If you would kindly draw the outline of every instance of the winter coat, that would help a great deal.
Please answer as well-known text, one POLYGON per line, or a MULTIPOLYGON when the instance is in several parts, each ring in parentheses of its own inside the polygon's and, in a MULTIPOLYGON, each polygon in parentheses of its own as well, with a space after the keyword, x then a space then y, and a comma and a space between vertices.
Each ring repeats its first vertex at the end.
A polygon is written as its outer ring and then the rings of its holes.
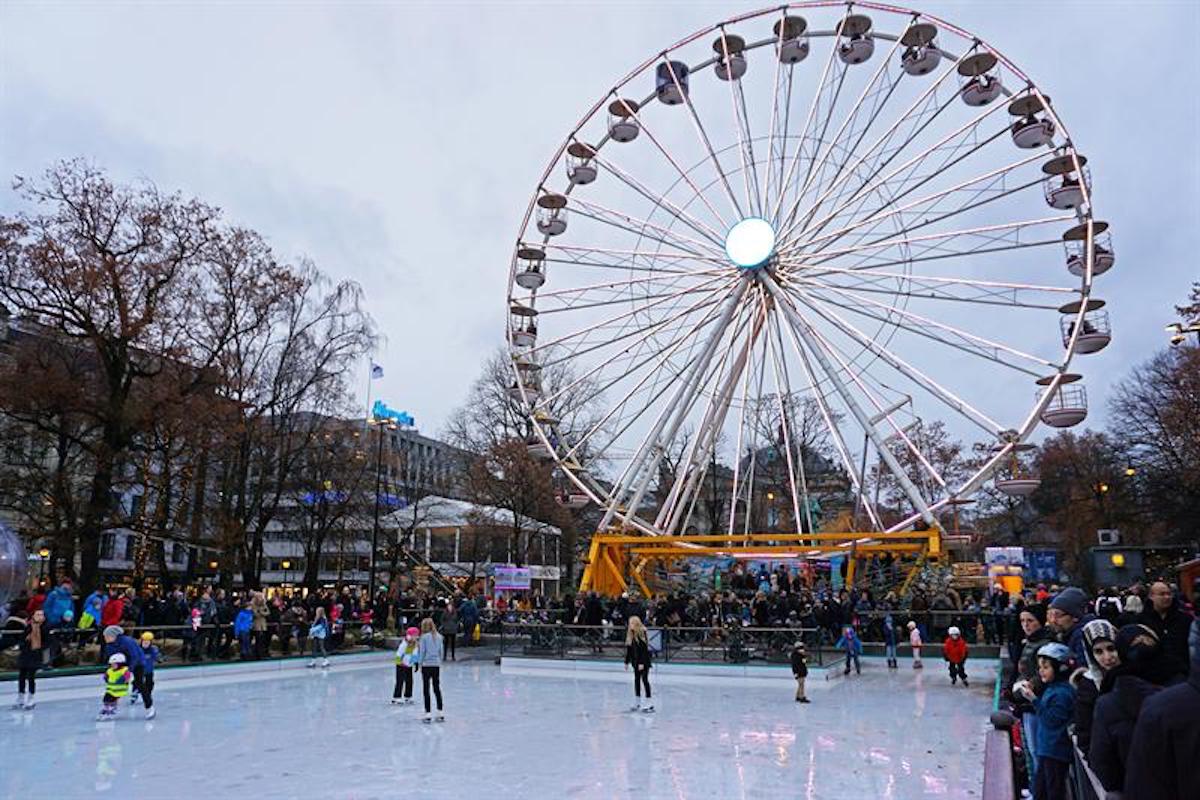
POLYGON ((1162 690, 1144 701, 1135 727, 1127 763, 1125 800, 1190 800, 1200 797, 1200 771, 1197 767, 1197 757, 1200 753, 1200 659, 1192 658, 1188 681, 1162 690))
POLYGON ((428 667, 440 667, 444 653, 442 636, 436 633, 422 633, 418 642, 418 657, 420 665, 428 667))
POLYGON ((252 630, 255 621, 253 612, 249 609, 242 609, 238 614, 234 622, 233 631, 235 636, 239 636, 248 633, 252 630))
POLYGON ((455 635, 459 632, 459 618, 457 610, 450 604, 443 613, 440 629, 441 633, 446 636, 455 635))
POLYGON ((460 605, 458 611, 465 632, 469 635, 472 631, 479 618, 478 608, 475 603, 469 600, 464 600, 460 605))
POLYGON ((314 639, 326 639, 329 635, 330 628, 329 627, 328 619, 321 619, 313 622, 309 629, 308 636, 314 639))
POLYGON ((806 659, 798 650, 793 650, 791 656, 791 667, 794 676, 798 678, 807 676, 808 670, 806 659))
POLYGON ((256 632, 266 632, 269 613, 265 600, 256 595, 252 601, 251 605, 252 619, 252 630, 256 632))
POLYGON ((953 637, 947 637, 943 644, 943 651, 944 659, 953 664, 960 664, 964 663, 968 655, 968 644, 961 636, 957 638, 953 637))
POLYGON ((909 634, 909 639, 910 645, 914 650, 918 650, 923 646, 923 642, 921 636, 919 628, 913 628, 909 634))
POLYGON ((50 632, 48 623, 42 623, 41 628, 41 647, 34 649, 30 641, 34 623, 29 621, 25 626, 24 631, 19 641, 18 669, 40 669, 44 663, 44 654, 49 646, 49 640, 50 632))
POLYGON ((1041 694, 1033 702, 1037 718, 1035 733, 1035 755, 1040 758, 1049 758, 1068 763, 1072 762, 1072 748, 1067 729, 1072 718, 1074 705, 1074 691, 1066 680, 1057 680, 1045 686, 1041 694))
POLYGON ((635 637, 626 647, 624 663, 635 668, 644 667, 648 669, 651 667, 651 654, 647 640, 635 637))
POLYGON ((1090 767, 1108 791, 1122 791, 1125 781, 1125 766, 1128 762, 1134 731, 1142 705, 1147 699, 1161 691, 1163 688, 1133 674, 1123 674, 1115 679, 1112 690, 1100 697, 1095 705, 1088 759, 1090 767))
POLYGON ((403 638, 396 652, 395 664, 405 666, 412 668, 419 666, 420 661, 419 644, 419 640, 410 641, 403 638))
POLYGON ((74 602, 70 591, 65 586, 59 585, 47 595, 43 608, 46 618, 46 622, 49 627, 56 627, 62 624, 65 613, 74 609, 74 602))
POLYGON ((101 623, 101 627, 107 627, 111 625, 120 625, 125 607, 125 600, 123 596, 117 596, 109 599, 102 609, 101 623))
POLYGON ((1188 636, 1191 617, 1179 609, 1178 604, 1173 604, 1165 617, 1157 612, 1152 605, 1145 609, 1137 618, 1136 622, 1152 629, 1157 635, 1162 647, 1163 655, 1170 663, 1173 671, 1186 677, 1189 673, 1188 636))
POLYGON ((1043 684, 1038 676, 1037 661, 1037 650, 1046 644, 1053 642, 1057 640, 1053 629, 1048 626, 1043 626, 1027 639, 1022 649, 1018 662, 1018 676, 1028 681, 1035 692, 1039 692, 1043 684))
POLYGON ((861 656, 863 648, 861 639, 853 633, 848 636, 844 632, 834 645, 835 649, 845 649, 848 655, 861 656))
POLYGON ((157 646, 152 645, 148 648, 142 648, 144 671, 146 675, 153 675, 157 663, 162 660, 161 651, 157 646))
POLYGON ((1085 670, 1077 670, 1072 676, 1071 681, 1076 691, 1076 696, 1073 723, 1077 746, 1084 755, 1089 754, 1095 705, 1100 696, 1100 691, 1095 682, 1087 676, 1085 670))
POLYGON ((105 663, 113 654, 120 653, 124 654, 126 659, 126 666, 131 670, 143 665, 142 648, 134 639, 124 634, 120 634, 111 645, 107 643, 104 648, 103 659, 105 663))

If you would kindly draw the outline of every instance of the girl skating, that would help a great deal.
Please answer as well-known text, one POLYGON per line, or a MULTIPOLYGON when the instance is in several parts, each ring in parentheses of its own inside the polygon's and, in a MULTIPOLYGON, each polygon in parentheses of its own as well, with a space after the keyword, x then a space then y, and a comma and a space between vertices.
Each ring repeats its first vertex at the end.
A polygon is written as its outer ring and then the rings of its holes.
POLYGON ((651 655, 649 647, 647 630, 639 617, 631 616, 628 623, 626 643, 625 666, 627 670, 632 666, 634 674, 635 703, 630 710, 636 712, 653 713, 655 709, 652 700, 652 694, 648 676, 651 668, 651 655), (643 687, 645 691, 646 707, 641 705, 643 687))
POLYGON ((419 630, 415 627, 409 627, 396 652, 396 677, 391 704, 396 705, 403 704, 407 705, 412 703, 414 676, 414 671, 420 663, 419 648, 419 630))
POLYGON ((956 684, 960 677, 964 686, 970 688, 965 670, 965 664, 968 654, 968 647, 966 641, 962 637, 959 627, 951 626, 948 630, 948 635, 943 644, 944 657, 947 662, 952 685, 956 684))
POLYGON ((425 713, 424 722, 431 723, 431 688, 436 697, 437 721, 444 722, 443 701, 440 685, 440 668, 444 655, 443 638, 438 631, 432 619, 428 618, 421 621, 421 634, 418 646, 418 668, 422 676, 423 696, 425 713))
POLYGON ((26 624, 19 643, 18 668, 19 672, 18 683, 18 697, 11 709, 31 711, 35 708, 36 680, 36 673, 42 667, 44 657, 49 645, 49 632, 46 625, 44 611, 40 609, 33 613, 31 620, 26 624))
POLYGON ((922 669, 923 665, 921 659, 921 650, 923 645, 923 641, 919 630, 915 621, 909 621, 907 625, 909 633, 909 639, 912 650, 912 669, 922 669))

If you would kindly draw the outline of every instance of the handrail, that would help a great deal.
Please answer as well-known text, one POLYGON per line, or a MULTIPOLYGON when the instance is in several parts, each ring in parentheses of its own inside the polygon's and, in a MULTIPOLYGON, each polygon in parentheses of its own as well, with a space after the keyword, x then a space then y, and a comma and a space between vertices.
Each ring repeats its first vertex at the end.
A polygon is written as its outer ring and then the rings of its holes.
POLYGON ((1017 720, 1010 712, 996 710, 989 716, 993 728, 986 733, 985 747, 982 800, 1013 800, 1017 796, 1012 752, 1011 731, 1017 720))

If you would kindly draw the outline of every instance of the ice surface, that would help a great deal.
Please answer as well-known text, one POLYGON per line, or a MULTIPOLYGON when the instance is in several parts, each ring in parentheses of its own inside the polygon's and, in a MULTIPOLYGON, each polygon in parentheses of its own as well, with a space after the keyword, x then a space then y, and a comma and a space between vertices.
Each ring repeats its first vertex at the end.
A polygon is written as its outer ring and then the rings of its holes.
POLYGON ((936 661, 920 672, 866 663, 862 677, 810 680, 812 704, 795 704, 789 683, 776 688, 740 687, 714 679, 706 685, 665 685, 655 689, 656 715, 629 714, 633 687, 624 683, 505 675, 488 662, 443 667, 447 723, 420 723, 420 681, 413 707, 389 706, 394 669, 389 665, 339 669, 334 669, 250 682, 213 682, 173 690, 165 673, 155 694, 159 717, 150 724, 126 704, 117 723, 95 723, 98 699, 42 702, 33 713, 3 711, 0 720, 0 797, 243 798, 669 798, 955 798, 979 797, 984 733, 992 696, 986 668, 976 664, 972 688, 952 687, 936 661))

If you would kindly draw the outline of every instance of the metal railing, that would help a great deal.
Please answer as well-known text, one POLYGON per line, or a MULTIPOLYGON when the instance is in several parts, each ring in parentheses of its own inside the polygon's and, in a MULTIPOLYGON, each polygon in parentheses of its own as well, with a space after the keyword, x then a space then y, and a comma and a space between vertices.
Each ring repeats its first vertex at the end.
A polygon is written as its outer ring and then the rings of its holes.
MULTIPOLYGON (((731 627, 648 627, 651 652, 661 662, 709 662, 746 663, 754 662, 788 664, 796 640, 803 641, 808 651, 809 663, 824 664, 824 655, 818 643, 818 631, 813 628, 757 628, 735 626, 731 627)), ((500 655, 537 656, 562 659, 585 658, 624 658, 625 629, 613 625, 593 626, 558 623, 506 623, 500 629, 500 655)))

